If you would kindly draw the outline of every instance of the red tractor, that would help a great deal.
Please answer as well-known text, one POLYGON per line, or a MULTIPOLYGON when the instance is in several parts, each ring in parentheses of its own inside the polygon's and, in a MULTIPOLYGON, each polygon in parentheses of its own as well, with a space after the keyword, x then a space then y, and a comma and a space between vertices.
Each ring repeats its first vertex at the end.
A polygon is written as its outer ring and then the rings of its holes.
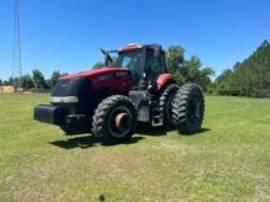
POLYGON ((100 50, 105 56, 105 67, 68 75, 60 78, 52 91, 50 99, 50 105, 39 105, 34 108, 34 118, 39 121, 57 125, 67 134, 74 134, 91 132, 105 144, 113 144, 129 140, 136 129, 137 122, 148 123, 153 126, 162 126, 168 130, 176 128, 183 134, 190 134, 200 131, 204 113, 204 98, 200 86, 190 83, 179 86, 174 79, 172 74, 168 73, 166 62, 165 51, 157 44, 147 45, 130 44, 125 47, 112 51, 100 50), (114 61, 112 58, 111 53, 118 54, 114 61))

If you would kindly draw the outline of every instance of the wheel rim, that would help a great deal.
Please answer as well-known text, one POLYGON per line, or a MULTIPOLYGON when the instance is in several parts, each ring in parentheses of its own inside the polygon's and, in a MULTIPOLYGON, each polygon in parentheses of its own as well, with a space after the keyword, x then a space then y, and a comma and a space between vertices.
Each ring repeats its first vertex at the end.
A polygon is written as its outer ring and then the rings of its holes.
POLYGON ((108 122, 108 128, 110 133, 113 137, 120 138, 125 137, 129 132, 132 126, 132 115, 130 111, 127 107, 121 106, 120 107, 116 107, 110 114, 108 122))

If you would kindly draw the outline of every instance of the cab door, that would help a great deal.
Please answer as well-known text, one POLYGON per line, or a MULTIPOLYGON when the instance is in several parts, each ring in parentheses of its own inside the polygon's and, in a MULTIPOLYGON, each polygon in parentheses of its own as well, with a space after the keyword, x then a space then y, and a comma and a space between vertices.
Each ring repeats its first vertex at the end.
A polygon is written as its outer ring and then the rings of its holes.
POLYGON ((146 73, 147 81, 153 84, 155 83, 160 74, 166 72, 164 57, 164 52, 159 53, 161 54, 156 55, 154 50, 150 49, 147 49, 146 54, 146 60, 145 64, 146 68, 146 73))

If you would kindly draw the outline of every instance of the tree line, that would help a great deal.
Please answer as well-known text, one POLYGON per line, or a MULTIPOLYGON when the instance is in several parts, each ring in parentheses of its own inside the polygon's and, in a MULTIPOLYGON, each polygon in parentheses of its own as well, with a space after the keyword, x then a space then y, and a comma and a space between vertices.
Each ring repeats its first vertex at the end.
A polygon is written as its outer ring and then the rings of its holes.
POLYGON ((242 62, 238 62, 234 65, 232 69, 227 69, 222 72, 215 80, 211 85, 210 92, 215 93, 219 95, 246 96, 251 97, 270 97, 270 45, 268 41, 264 40, 262 44, 247 58, 242 62))
POLYGON ((28 74, 24 75, 19 78, 15 78, 11 77, 7 80, 2 81, 0 78, 0 85, 14 85, 16 89, 17 88, 20 88, 26 90, 32 89, 33 88, 37 88, 41 90, 48 90, 52 88, 56 83, 60 76, 63 76, 68 74, 66 73, 60 73, 60 71, 54 71, 49 79, 45 79, 44 75, 43 74, 40 70, 36 69, 34 69, 33 71, 32 69, 32 74, 28 74))
MULTIPOLYGON (((270 97, 270 43, 265 39, 263 42, 248 58, 241 62, 237 62, 231 69, 226 69, 212 82, 211 77, 215 75, 212 67, 203 66, 201 59, 197 56, 192 56, 189 58, 185 58, 185 49, 178 45, 172 45, 166 50, 168 69, 174 76, 178 83, 183 84, 183 83, 192 82, 199 84, 207 92, 211 94, 224 95, 258 97, 270 97)), ((20 85, 19 87, 25 89, 29 89, 34 87, 45 90, 51 89, 55 84, 60 76, 67 74, 62 74, 58 71, 54 71, 49 79, 46 79, 40 70, 34 69, 31 74, 23 75, 20 79, 12 77, 4 81, 0 80, 0 85, 20 85)), ((103 62, 97 62, 92 68, 99 68, 105 66, 103 62)))

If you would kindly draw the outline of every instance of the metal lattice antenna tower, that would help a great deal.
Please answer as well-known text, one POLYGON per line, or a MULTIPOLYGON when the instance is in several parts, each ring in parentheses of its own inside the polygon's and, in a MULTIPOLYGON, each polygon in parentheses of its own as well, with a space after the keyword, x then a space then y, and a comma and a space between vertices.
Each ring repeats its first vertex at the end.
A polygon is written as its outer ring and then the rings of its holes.
POLYGON ((14 81, 14 85, 18 87, 20 87, 20 79, 22 75, 22 70, 21 53, 21 49, 20 30, 20 17, 19 4, 19 0, 15 0, 14 13, 14 30, 13 47, 12 66, 12 77, 15 78, 19 78, 18 81, 14 81))

